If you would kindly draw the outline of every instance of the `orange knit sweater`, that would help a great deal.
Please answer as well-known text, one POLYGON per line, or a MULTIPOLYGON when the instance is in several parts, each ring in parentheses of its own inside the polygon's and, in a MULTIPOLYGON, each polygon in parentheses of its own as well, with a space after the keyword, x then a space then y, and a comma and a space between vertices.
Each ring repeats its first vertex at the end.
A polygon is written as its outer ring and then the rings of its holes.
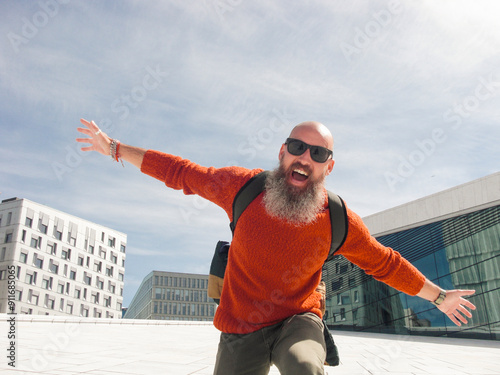
MULTIPOLYGON (((293 315, 310 311, 321 317, 320 306, 320 294, 314 290, 320 281, 322 266, 329 252, 331 239, 331 226, 329 217, 327 196, 325 192, 325 208, 314 223, 298 227, 268 215, 262 203, 262 194, 251 203, 239 219, 231 245, 220 304, 215 315, 214 326, 225 333, 249 333, 281 321, 293 315)), ((162 181, 170 188, 182 190, 186 194, 197 194, 222 207, 232 221, 232 203, 237 192, 249 179, 262 170, 250 170, 240 167, 206 168, 179 157, 150 150, 145 155, 141 168, 142 172, 162 181)), ((410 295, 418 294, 426 278, 397 252, 378 243, 369 233, 359 216, 348 209, 348 233, 345 243, 337 253, 342 255, 378 280, 410 295)))

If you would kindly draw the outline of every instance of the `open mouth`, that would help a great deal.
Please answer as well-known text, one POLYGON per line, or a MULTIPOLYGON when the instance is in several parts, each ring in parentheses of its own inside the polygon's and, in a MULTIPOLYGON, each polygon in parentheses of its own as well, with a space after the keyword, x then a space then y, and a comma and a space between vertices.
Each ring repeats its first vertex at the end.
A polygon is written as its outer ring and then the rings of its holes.
POLYGON ((292 171, 292 178, 297 181, 302 182, 306 181, 308 179, 309 175, 308 173, 301 169, 300 169, 297 168, 292 171))

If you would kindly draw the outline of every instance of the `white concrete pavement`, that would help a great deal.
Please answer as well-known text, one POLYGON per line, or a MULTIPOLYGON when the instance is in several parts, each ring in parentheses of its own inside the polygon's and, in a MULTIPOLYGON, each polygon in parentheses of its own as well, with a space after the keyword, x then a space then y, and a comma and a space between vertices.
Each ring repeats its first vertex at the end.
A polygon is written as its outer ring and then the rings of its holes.
MULTIPOLYGON (((1 344, 0 373, 5 375, 34 374, 67 375, 81 374, 98 375, 148 375, 153 374, 186 375, 191 374, 212 375, 219 337, 219 333, 210 323, 196 322, 132 320, 121 320, 44 316, 16 315, 15 324, 12 330, 8 320, 11 316, 0 314, 0 339, 1 344), (14 332, 16 337, 14 348, 15 369, 9 365, 9 344, 8 334, 14 332)), ((444 374, 449 375, 500 375, 500 341, 405 336, 335 331, 333 335, 340 350, 341 364, 336 367, 325 367, 325 375, 383 374, 402 375, 444 374)), ((280 374, 274 366, 269 374, 280 374)))

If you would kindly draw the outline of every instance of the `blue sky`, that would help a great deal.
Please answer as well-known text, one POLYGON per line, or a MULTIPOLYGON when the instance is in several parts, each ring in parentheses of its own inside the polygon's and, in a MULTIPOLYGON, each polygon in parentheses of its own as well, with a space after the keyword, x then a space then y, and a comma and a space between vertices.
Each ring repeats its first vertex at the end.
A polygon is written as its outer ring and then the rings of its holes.
POLYGON ((267 1, 215 0, 193 1, 9 1, 0 1, 0 199, 20 196, 129 234, 123 306, 128 306, 141 280, 152 270, 207 273, 216 240, 231 238, 224 212, 199 198, 173 191, 129 165, 122 166, 96 153, 81 153, 75 140, 80 117, 95 121, 113 137, 125 143, 175 154, 207 166, 237 165, 268 169, 276 167, 279 147, 295 124, 312 119, 326 124, 334 134, 336 164, 326 186, 343 197, 349 206, 363 217, 499 171, 500 147, 500 29, 498 25, 499 3, 494 1, 267 1))

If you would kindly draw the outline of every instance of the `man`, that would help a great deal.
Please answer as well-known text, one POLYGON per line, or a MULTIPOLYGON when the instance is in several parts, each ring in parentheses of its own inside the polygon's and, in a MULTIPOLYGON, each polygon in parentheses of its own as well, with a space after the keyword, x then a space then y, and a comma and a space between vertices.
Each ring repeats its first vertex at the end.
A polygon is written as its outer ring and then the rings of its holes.
MULTIPOLYGON (((222 332, 215 367, 215 374, 267 374, 271 365, 275 364, 282 374, 324 374, 325 345, 323 336, 320 306, 321 295, 315 290, 321 279, 321 269, 330 249, 331 229, 324 179, 333 169, 333 137, 325 126, 316 122, 304 122, 295 127, 279 152, 279 167, 267 178, 264 192, 250 204, 239 219, 231 245, 220 304, 214 319, 214 325, 222 332)), ((182 189, 185 194, 198 194, 223 208, 232 221, 232 203, 237 192, 249 179, 261 171, 238 167, 206 168, 179 157, 122 144, 110 138, 93 122, 80 120, 86 127, 77 129, 90 138, 77 138, 78 142, 91 144, 82 151, 93 151, 132 163, 143 172, 164 182, 169 188, 182 189)), ((378 280, 410 295, 416 295, 434 303, 456 324, 467 323, 467 318, 472 316, 468 309, 475 309, 474 305, 462 297, 475 293, 470 290, 443 290, 428 280, 398 253, 380 244, 371 236, 358 215, 348 209, 348 233, 344 243, 338 252, 378 280)))

